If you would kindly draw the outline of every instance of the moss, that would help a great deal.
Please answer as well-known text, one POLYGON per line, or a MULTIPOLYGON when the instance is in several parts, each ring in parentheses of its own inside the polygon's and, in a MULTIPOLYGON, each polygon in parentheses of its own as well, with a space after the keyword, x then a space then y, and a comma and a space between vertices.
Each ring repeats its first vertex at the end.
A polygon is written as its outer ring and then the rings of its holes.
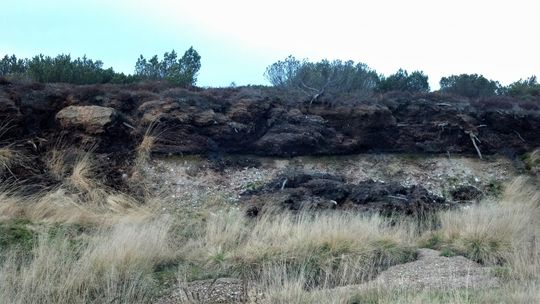
POLYGON ((179 262, 177 261, 167 261, 169 262, 159 264, 154 267, 154 274, 153 272, 154 277, 157 281, 159 286, 163 286, 170 285, 176 281, 177 276, 178 272, 178 268, 179 262))
POLYGON ((428 237, 424 239, 419 242, 421 248, 422 247, 438 250, 441 246, 443 242, 443 237, 438 233, 431 233, 428 237))
POLYGON ((252 181, 254 182, 249 182, 246 186, 245 190, 249 191, 253 191, 258 190, 264 186, 264 182, 262 181, 252 181))
POLYGON ((457 253, 453 250, 450 248, 446 247, 441 249, 441 254, 439 255, 446 257, 452 257, 457 255, 457 253))
POLYGON ((507 266, 497 266, 492 268, 491 272, 494 276, 504 280, 509 280, 511 277, 511 268, 507 266))
POLYGON ((498 198, 499 197, 503 194, 504 190, 504 186, 503 186, 502 182, 496 180, 492 180, 488 183, 487 188, 488 195, 498 198))
MULTIPOLYGON (((223 267, 193 262, 193 261, 182 260, 178 262, 176 267, 174 269, 176 277, 180 277, 186 281, 186 282, 190 282, 198 280, 204 280, 220 278, 225 277, 233 277, 242 272, 240 267, 235 268, 224 266, 223 267)), ((159 276, 164 277, 171 274, 172 268, 164 269, 159 272, 162 272, 155 275, 159 276)))
POLYGON ((13 219, 1 222, 0 223, 0 251, 8 250, 8 249, 16 247, 24 251, 28 251, 31 250, 36 241, 36 232, 30 229, 31 222, 27 220, 23 219, 13 219))
POLYGON ((382 239, 372 243, 374 256, 378 257, 379 263, 378 267, 384 269, 392 265, 404 263, 416 260, 418 254, 416 248, 412 247, 399 245, 399 244, 392 240, 382 239))
POLYGON ((482 264, 501 264, 503 261, 502 254, 504 247, 502 243, 494 239, 490 240, 474 238, 467 238, 460 241, 462 243, 459 247, 460 249, 460 253, 472 260, 482 264))

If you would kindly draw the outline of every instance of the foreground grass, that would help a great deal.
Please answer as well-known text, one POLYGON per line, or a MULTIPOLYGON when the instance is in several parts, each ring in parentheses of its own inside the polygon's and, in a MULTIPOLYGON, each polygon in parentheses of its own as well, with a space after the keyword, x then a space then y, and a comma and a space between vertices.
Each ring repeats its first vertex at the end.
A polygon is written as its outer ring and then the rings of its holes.
POLYGON ((480 204, 464 209, 449 211, 440 214, 441 227, 437 230, 426 233, 424 239, 420 241, 421 245, 441 250, 445 253, 451 255, 460 254, 487 265, 503 265, 511 271, 510 275, 524 279, 531 278, 537 278, 540 273, 540 247, 538 243, 540 236, 540 193, 536 184, 528 182, 525 178, 520 178, 507 185, 502 197, 497 201, 485 201, 480 204))
MULTIPOLYGON (((3 236, 4 249, 0 251, 0 303, 149 303, 156 299, 162 289, 160 285, 161 274, 188 280, 233 276, 240 278, 264 295, 261 303, 491 303, 534 302, 538 299, 539 251, 534 241, 539 236, 538 193, 534 185, 523 179, 508 185, 502 200, 495 202, 484 202, 466 209, 443 212, 440 216, 440 226, 428 232, 417 231, 418 226, 405 220, 396 222, 374 215, 369 216, 344 212, 294 214, 283 212, 269 212, 256 219, 246 217, 241 210, 234 209, 209 212, 207 217, 197 220, 167 218, 163 216, 131 216, 128 211, 123 218, 116 213, 106 221, 93 222, 92 228, 68 232, 48 223, 46 214, 29 220, 6 219, 11 208, 3 208, 2 230, 11 236, 3 236), (434 291, 372 289, 354 290, 343 286, 365 282, 387 267, 415 259, 417 247, 427 245, 467 256, 485 264, 498 266, 500 276, 506 283, 498 290, 463 290, 434 291), (30 254, 19 254, 25 246, 32 249, 30 254)), ((94 212, 101 212, 103 203, 91 205, 94 212)), ((57 223, 59 214, 52 212, 48 215, 57 223)), ((12 206, 14 197, 0 203, 12 206)), ((39 206, 40 199, 25 204, 39 206)))
POLYGON ((183 256, 186 260, 193 261, 210 271, 223 274, 246 276, 252 278, 259 277, 265 268, 278 265, 288 273, 302 272, 305 280, 314 285, 337 286, 365 281, 382 269, 392 265, 413 260, 416 256, 415 248, 412 244, 411 231, 399 225, 391 225, 389 221, 378 216, 367 216, 339 212, 316 214, 304 213, 295 215, 286 213, 269 213, 257 219, 247 219, 239 209, 210 216, 202 234, 189 240, 184 248, 183 256))
MULTIPOLYGON (((200 217, 180 216, 172 219, 160 213, 160 199, 138 200, 105 187, 96 176, 96 167, 90 152, 79 155, 73 164, 66 165, 61 153, 52 153, 50 172, 61 182, 57 188, 28 197, 21 197, 14 191, 0 191, 0 303, 151 303, 163 290, 162 281, 177 279, 184 281, 223 277, 237 277, 264 295, 262 303, 537 303, 540 272, 540 249, 536 242, 540 236, 540 193, 535 182, 521 178, 508 185, 500 199, 484 202, 462 209, 442 212, 438 216, 438 225, 425 231, 419 231, 419 224, 406 219, 389 219, 378 216, 335 211, 326 213, 269 211, 256 218, 247 218, 243 210, 215 206, 200 217), (504 285, 495 290, 389 290, 378 287, 359 290, 344 287, 368 281, 389 266, 415 260, 418 247, 428 247, 441 250, 445 255, 463 255, 486 265, 497 266, 495 274, 503 279, 504 285)), ((135 164, 139 167, 148 160, 151 139, 144 141, 135 164)), ((132 177, 139 187, 144 181, 144 175, 134 173, 132 177)))
POLYGON ((311 303, 330 304, 447 304, 487 304, 498 303, 502 304, 511 303, 526 303, 531 304, 540 302, 540 296, 538 283, 521 284, 516 282, 510 283, 499 289, 490 289, 484 290, 480 289, 436 290, 401 290, 378 288, 370 289, 359 292, 344 289, 330 290, 320 289, 309 291, 302 287, 301 281, 287 282, 286 288, 272 288, 267 297, 257 303, 278 303, 282 304, 291 303, 298 303, 307 304, 311 303))
POLYGON ((115 302, 130 303, 144 303, 150 300, 156 289, 153 273, 156 265, 167 262, 173 255, 167 240, 169 225, 168 221, 154 221, 138 224, 119 224, 88 236, 80 242, 73 242, 62 233, 53 237, 46 235, 40 236, 30 258, 20 258, 16 250, 4 255, 0 271, 0 303, 111 303, 115 302))

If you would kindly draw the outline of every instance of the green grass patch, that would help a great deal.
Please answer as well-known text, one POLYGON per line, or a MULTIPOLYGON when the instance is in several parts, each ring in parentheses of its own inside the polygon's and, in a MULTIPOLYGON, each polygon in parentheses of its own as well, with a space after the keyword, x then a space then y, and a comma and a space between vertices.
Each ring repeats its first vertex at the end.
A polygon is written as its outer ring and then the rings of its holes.
POLYGON ((31 250, 35 243, 37 235, 35 231, 31 229, 31 222, 27 220, 23 219, 13 219, 9 220, 0 222, 0 252, 13 248, 17 248, 23 251, 27 251, 31 250))

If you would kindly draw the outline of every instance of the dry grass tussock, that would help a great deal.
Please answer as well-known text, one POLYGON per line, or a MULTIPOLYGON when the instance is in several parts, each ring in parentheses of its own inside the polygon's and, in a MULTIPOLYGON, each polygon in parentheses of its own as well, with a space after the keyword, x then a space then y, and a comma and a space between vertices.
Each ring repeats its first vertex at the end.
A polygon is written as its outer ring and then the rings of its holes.
POLYGON ((242 211, 233 210, 210 216, 201 235, 190 239, 183 250, 186 259, 194 261, 218 273, 228 273, 255 278, 260 277, 265 268, 281 265, 286 273, 295 273, 302 272, 304 278, 314 286, 335 286, 361 282, 370 278, 380 270, 394 264, 406 262, 415 258, 415 251, 412 245, 412 225, 391 225, 389 221, 378 216, 366 216, 341 212, 315 214, 305 213, 295 215, 287 213, 267 214, 255 220, 247 219, 242 211))
POLYGON ((103 229, 80 240, 74 241, 61 234, 52 237, 45 234, 41 235, 30 259, 17 258, 17 252, 13 251, 5 255, 0 268, 0 303, 144 303, 148 303, 157 288, 153 275, 154 270, 157 265, 168 262, 174 255, 168 242, 168 233, 170 221, 161 219, 138 224, 128 223, 117 224, 112 227, 103 229))
POLYGON ((498 200, 489 200, 463 209, 444 212, 440 215, 441 223, 440 229, 427 234, 427 242, 432 247, 455 254, 461 254, 479 262, 490 265, 505 265, 510 267, 512 275, 522 277, 538 277, 540 273, 540 247, 538 243, 540 239, 540 192, 535 182, 522 177, 507 185, 502 197, 498 200))
POLYGON ((148 126, 142 139, 141 142, 137 148, 135 160, 133 166, 133 174, 139 173, 143 171, 143 166, 149 162, 153 148, 157 140, 161 135, 163 131, 158 125, 158 122, 154 121, 148 126))
POLYGON ((49 174, 60 182, 56 187, 47 191, 25 196, 18 195, 17 191, 5 186, 0 190, 0 216, 9 218, 18 217, 23 217, 33 221, 46 222, 75 223, 94 223, 108 225, 116 223, 127 218, 134 220, 143 220, 153 215, 155 210, 159 205, 159 198, 148 196, 144 199, 133 197, 110 188, 103 184, 98 174, 99 169, 93 156, 93 149, 70 151, 54 148, 48 154, 51 161, 47 163, 49 174))
POLYGON ((97 169, 90 150, 76 155, 71 164, 65 154, 58 150, 51 152, 54 158, 49 170, 54 171, 52 175, 61 182, 56 188, 29 196, 23 196, 6 186, 0 193, 0 220, 20 219, 29 222, 16 227, 26 235, 34 235, 37 241, 27 240, 34 247, 31 252, 20 251, 16 238, 7 238, 15 244, 0 249, 0 303, 148 303, 159 289, 155 277, 155 268, 174 259, 175 255, 169 240, 172 220, 157 215, 156 209, 160 203, 158 198, 141 201, 107 187, 97 177, 97 169))
POLYGON ((0 148, 0 175, 5 175, 3 174, 8 173, 13 176, 12 168, 16 166, 26 166, 29 161, 27 157, 22 153, 10 146, 5 146, 0 148))

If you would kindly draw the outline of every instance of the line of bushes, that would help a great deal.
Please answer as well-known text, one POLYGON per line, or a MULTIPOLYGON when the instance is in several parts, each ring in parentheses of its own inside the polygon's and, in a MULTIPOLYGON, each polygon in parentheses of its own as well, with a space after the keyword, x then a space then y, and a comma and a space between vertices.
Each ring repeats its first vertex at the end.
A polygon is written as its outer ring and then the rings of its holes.
POLYGON ((0 61, 0 76, 12 79, 24 79, 46 83, 53 83, 58 82, 76 84, 123 83, 131 83, 146 80, 166 80, 176 85, 185 87, 195 85, 197 78, 197 74, 201 66, 199 53, 191 47, 184 54, 181 58, 177 58, 177 54, 174 50, 165 53, 161 61, 156 54, 148 60, 142 55, 137 59, 134 74, 127 74, 116 72, 111 68, 104 68, 102 60, 93 60, 86 57, 72 59, 70 54, 62 54, 52 57, 40 54, 30 58, 18 58, 14 55, 5 55, 0 61))
MULTIPOLYGON (((302 92, 312 97, 311 103, 325 94, 327 95, 349 93, 364 96, 374 93, 383 93, 393 91, 416 93, 430 92, 430 87, 428 81, 428 76, 421 71, 414 71, 410 73, 406 70, 400 69, 395 73, 389 76, 381 75, 363 63, 356 63, 352 60, 346 61, 337 60, 331 61, 325 59, 318 62, 311 62, 306 59, 298 60, 293 56, 289 56, 283 60, 278 61, 268 66, 264 75, 271 84, 280 88, 302 92)), ((540 85, 534 75, 524 80, 521 79, 507 86, 503 86, 497 81, 490 80, 479 74, 461 74, 440 78, 440 92, 472 98, 496 96, 510 96, 519 98, 536 100, 540 98, 540 85)))

